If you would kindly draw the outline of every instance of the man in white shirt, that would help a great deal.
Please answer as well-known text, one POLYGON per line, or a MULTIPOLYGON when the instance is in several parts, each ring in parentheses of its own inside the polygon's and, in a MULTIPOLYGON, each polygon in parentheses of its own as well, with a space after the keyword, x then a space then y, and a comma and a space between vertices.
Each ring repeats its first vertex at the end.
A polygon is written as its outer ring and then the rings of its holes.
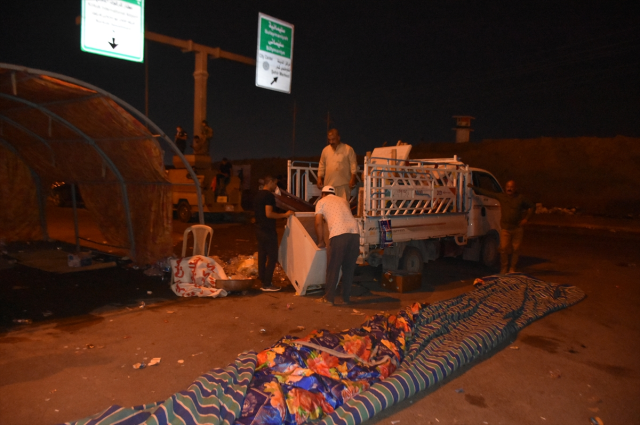
POLYGON ((327 136, 328 144, 322 152, 318 169, 318 180, 317 184, 319 188, 328 185, 335 187, 335 195, 345 198, 349 202, 349 196, 352 188, 356 186, 357 159, 354 150, 348 145, 341 142, 339 132, 335 129, 330 129, 327 136))
POLYGON ((315 217, 315 229, 318 242, 318 247, 322 248, 326 246, 324 238, 324 231, 325 219, 329 232, 329 245, 327 249, 327 268, 325 290, 325 296, 318 301, 334 305, 335 295, 340 271, 342 267, 342 282, 343 286, 342 295, 345 305, 350 303, 351 286, 359 253, 360 239, 358 223, 353 216, 348 202, 343 198, 336 195, 335 187, 325 185, 322 189, 322 199, 316 204, 315 217))

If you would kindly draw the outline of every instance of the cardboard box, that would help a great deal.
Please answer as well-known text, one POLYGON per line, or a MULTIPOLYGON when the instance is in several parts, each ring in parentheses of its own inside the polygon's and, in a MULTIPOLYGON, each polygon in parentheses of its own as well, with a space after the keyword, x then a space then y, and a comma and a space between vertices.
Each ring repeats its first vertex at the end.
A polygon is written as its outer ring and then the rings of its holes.
POLYGON ((399 271, 394 272, 388 271, 382 275, 382 286, 388 290, 401 293, 409 292, 421 288, 422 274, 399 271))

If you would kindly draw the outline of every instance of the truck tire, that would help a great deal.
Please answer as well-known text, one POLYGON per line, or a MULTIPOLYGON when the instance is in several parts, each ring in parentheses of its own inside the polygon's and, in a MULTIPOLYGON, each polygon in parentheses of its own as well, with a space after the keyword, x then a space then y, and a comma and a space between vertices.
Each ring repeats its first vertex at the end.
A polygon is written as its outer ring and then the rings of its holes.
POLYGON ((422 273, 424 266, 422 255, 419 249, 414 247, 407 247, 404 251, 400 264, 400 269, 412 273, 422 273))
POLYGON ((488 267, 493 267, 497 265, 499 260, 499 240, 497 234, 493 233, 489 233, 482 239, 481 260, 482 264, 488 267))
POLYGON ((189 222, 192 216, 191 208, 190 204, 186 201, 181 201, 178 205, 177 209, 177 213, 179 220, 185 223, 189 222))

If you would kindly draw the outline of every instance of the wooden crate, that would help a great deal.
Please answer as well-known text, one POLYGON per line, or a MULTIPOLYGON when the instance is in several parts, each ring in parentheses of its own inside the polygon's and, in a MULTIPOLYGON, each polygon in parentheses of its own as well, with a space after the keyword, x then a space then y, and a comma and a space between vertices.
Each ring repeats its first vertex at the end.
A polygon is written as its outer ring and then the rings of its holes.
POLYGON ((421 288, 422 274, 399 271, 394 272, 388 271, 382 275, 382 286, 388 290, 401 293, 409 292, 421 288))

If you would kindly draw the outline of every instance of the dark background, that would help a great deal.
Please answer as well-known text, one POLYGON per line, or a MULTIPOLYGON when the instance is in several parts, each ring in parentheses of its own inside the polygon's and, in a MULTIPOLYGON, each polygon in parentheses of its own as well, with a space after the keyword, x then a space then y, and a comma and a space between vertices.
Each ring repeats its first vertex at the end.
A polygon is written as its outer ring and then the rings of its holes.
MULTIPOLYGON (((145 10, 147 30, 252 57, 256 54, 258 12, 295 24, 293 63, 292 94, 285 94, 255 87, 255 68, 226 60, 209 60, 209 73, 207 118, 214 129, 213 150, 216 162, 224 155, 232 159, 291 156, 294 102, 297 107, 295 157, 318 155, 325 142, 327 112, 345 140, 361 155, 384 142, 441 142, 454 140, 452 115, 474 115, 472 140, 511 138, 640 135, 638 120, 640 113, 640 15, 637 1, 593 1, 477 2, 460 0, 427 2, 416 7, 415 2, 348 1, 278 1, 146 0, 145 10)), ((0 14, 0 61, 63 74, 99 86, 144 111, 145 65, 81 52, 79 27, 74 23, 81 9, 80 0, 43 1, 25 0, 3 3, 0 14)), ((176 124, 192 132, 194 54, 147 40, 145 59, 149 66, 150 118, 173 139, 176 124)))

